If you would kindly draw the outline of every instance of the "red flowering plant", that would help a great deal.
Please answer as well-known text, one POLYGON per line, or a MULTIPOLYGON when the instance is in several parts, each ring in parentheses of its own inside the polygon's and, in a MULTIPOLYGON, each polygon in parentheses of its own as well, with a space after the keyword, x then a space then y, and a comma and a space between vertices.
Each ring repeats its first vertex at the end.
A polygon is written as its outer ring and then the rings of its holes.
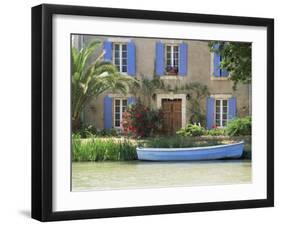
POLYGON ((149 108, 142 104, 138 103, 137 104, 129 106, 127 110, 123 113, 122 126, 124 133, 131 134, 132 134, 138 137, 147 137, 153 134, 153 133, 157 133, 161 128, 163 120, 163 112, 160 110, 154 110, 149 108))

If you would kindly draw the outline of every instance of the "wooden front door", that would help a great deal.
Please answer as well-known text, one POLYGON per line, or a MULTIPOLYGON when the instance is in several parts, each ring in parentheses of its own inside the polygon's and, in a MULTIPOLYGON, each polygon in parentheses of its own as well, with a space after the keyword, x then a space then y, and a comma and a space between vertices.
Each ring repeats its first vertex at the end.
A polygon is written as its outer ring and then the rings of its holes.
POLYGON ((175 134, 177 130, 181 128, 182 126, 182 103, 181 99, 176 99, 172 100, 168 99, 162 99, 162 107, 164 115, 164 120, 163 127, 164 133, 169 134, 175 134))

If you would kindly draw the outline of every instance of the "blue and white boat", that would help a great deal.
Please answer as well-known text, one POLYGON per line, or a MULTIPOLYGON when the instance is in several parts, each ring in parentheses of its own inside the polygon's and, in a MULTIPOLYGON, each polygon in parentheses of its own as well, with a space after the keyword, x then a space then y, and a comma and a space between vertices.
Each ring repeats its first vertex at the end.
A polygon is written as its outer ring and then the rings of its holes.
POLYGON ((202 147, 182 148, 138 148, 136 149, 138 158, 139 160, 154 161, 187 161, 204 160, 231 159, 239 158, 242 156, 244 147, 244 141, 230 144, 211 146, 202 147))

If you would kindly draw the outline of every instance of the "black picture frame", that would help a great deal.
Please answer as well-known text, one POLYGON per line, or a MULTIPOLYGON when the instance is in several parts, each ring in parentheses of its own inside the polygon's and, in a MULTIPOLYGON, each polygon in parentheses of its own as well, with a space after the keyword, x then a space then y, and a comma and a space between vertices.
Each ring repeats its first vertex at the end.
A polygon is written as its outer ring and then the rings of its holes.
POLYGON ((71 220, 75 219, 100 218, 173 213, 203 211, 236 209, 266 207, 274 206, 274 19, 230 16, 196 14, 172 12, 150 11, 126 9, 57 5, 43 4, 32 8, 32 218, 42 221, 71 220), (52 100, 53 96, 52 91, 53 87, 52 70, 52 19, 55 14, 68 15, 94 16, 103 17, 137 19, 207 23, 229 25, 242 25, 263 27, 267 27, 267 198, 265 199, 203 203, 187 204, 178 204, 121 208, 100 209, 90 210, 78 210, 59 212, 53 212, 52 207, 52 118, 53 105, 52 100))

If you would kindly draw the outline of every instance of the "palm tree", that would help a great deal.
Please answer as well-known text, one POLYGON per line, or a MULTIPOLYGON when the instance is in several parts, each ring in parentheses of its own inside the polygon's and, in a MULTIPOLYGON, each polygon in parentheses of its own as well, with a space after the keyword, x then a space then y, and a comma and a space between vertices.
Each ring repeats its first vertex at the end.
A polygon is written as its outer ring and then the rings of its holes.
POLYGON ((125 94, 128 92, 130 84, 134 79, 129 76, 125 75, 119 73, 116 68, 111 62, 102 60, 105 52, 102 53, 91 62, 89 59, 97 48, 102 43, 98 41, 93 41, 79 51, 73 47, 71 52, 72 64, 72 80, 71 84, 72 94, 71 104, 72 110, 72 129, 77 130, 80 126, 80 118, 81 112, 89 98, 97 97, 104 92, 108 90, 111 90, 116 92, 119 91, 125 94))

